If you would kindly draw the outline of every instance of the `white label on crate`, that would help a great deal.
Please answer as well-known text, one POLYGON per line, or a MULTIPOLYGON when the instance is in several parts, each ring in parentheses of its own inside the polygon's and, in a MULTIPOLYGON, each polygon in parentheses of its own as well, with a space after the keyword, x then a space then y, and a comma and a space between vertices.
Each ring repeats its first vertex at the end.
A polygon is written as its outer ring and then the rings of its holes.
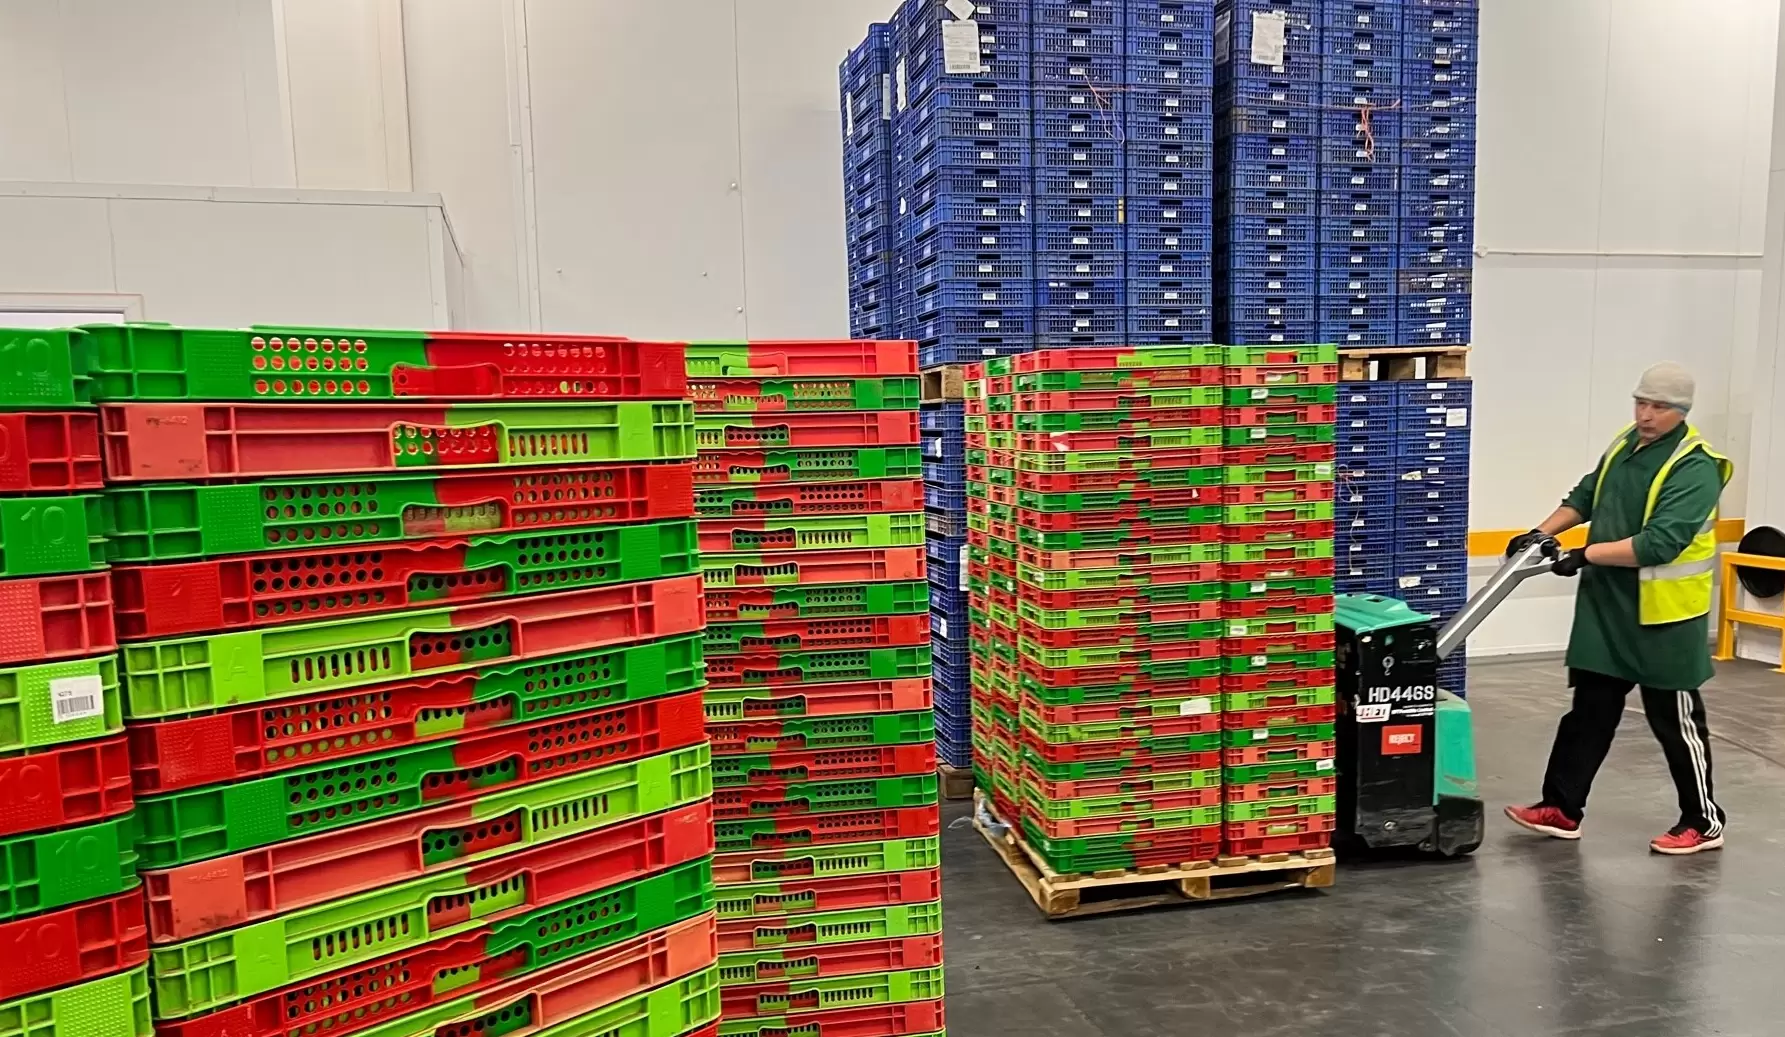
POLYGON ((942 639, 946 640, 950 637, 946 618, 932 614, 936 631, 942 639))
POLYGON ((1451 408, 1446 411, 1445 422, 1446 427, 1458 428, 1468 426, 1468 408, 1451 408))
POLYGON ((845 116, 845 126, 846 136, 853 137, 855 130, 853 114, 853 105, 850 97, 845 93, 842 98, 842 104, 845 116))
POLYGON ((1175 15, 1167 11, 1159 11, 1159 19, 1162 24, 1175 24, 1175 15))
POLYGON ((906 61, 902 56, 896 64, 894 73, 896 110, 902 112, 908 107, 907 84, 907 72, 906 61))
POLYGON ((946 7, 958 19, 966 20, 972 18, 976 11, 976 5, 974 0, 947 0, 946 7))
POLYGON ((1212 707, 1209 698, 1199 698, 1184 701, 1180 706, 1180 716, 1205 715, 1212 712, 1212 707))
POLYGON ((1318 771, 1329 771, 1334 769, 1335 763, 1333 759, 1327 758, 1315 762, 1315 769, 1318 771))
POLYGON ((979 74, 985 71, 981 56, 979 28, 974 20, 943 22, 941 26, 945 74, 979 74))
POLYGON ((1261 654, 1257 654, 1251 657, 1251 666, 1258 668, 1262 668, 1268 666, 1269 662, 1268 656, 1261 654))
POLYGON ((1230 624, 1228 637, 1239 637, 1246 636, 1248 628, 1247 624, 1243 622, 1230 624))
POLYGON ((966 590, 968 586, 968 575, 969 545, 963 544, 959 550, 959 574, 958 581, 959 589, 966 590))
POLYGON ((104 710, 104 687, 99 675, 82 676, 52 679, 49 684, 53 723, 61 723, 101 716, 104 710))
POLYGON ((1359 704, 1356 708, 1356 719, 1358 723, 1384 723, 1389 719, 1393 704, 1387 703, 1377 704, 1359 704))
POLYGON ((1333 478, 1333 464, 1330 462, 1320 462, 1315 464, 1315 474, 1316 480, 1324 480, 1333 478))
POLYGON ((1253 731, 1253 741, 1259 741, 1268 740, 1270 733, 1268 730, 1261 729, 1253 731))
POLYGON ((1269 389, 1265 387, 1256 387, 1251 390, 1250 397, 1253 399, 1269 399, 1269 389))
POLYGON ((883 121, 891 121, 893 114, 893 93, 892 78, 890 74, 882 74, 881 79, 881 117, 883 121))
POLYGON ((1266 438, 1268 433, 1268 428, 1261 427, 1252 429, 1250 433, 1250 438, 1257 440, 1261 440, 1266 438))
POLYGON ((1421 582, 1421 577, 1416 575, 1398 577, 1397 582, 1399 589, 1410 589, 1418 587, 1421 582))
POLYGON ((1255 64, 1277 67, 1285 63, 1286 47, 1287 13, 1277 12, 1252 12, 1252 35, 1250 61, 1255 64))

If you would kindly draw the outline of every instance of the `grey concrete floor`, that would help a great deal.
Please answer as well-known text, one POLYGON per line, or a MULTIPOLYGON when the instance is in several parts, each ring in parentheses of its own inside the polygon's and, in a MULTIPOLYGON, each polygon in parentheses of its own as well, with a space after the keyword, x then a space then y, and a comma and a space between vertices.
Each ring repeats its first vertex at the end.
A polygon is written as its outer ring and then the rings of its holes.
POLYGON ((1551 841, 1516 830, 1498 812, 1505 803, 1535 801, 1551 735, 1568 698, 1560 661, 1477 662, 1469 673, 1480 778, 1490 811, 1487 841, 1471 859, 1342 864, 1333 889, 1049 923, 966 821, 964 804, 945 808, 944 868, 948 1025, 952 1037, 1279 1037, 1386 1037, 1390 1035, 1678 1037, 1785 1035, 1785 854, 1780 853, 1785 812, 1785 677, 1757 664, 1727 664, 1704 690, 1711 724, 1717 796, 1731 819, 1726 850, 1683 859, 1651 856, 1645 844, 1676 820, 1675 797, 1659 750, 1633 703, 1595 788, 1581 842, 1551 841))

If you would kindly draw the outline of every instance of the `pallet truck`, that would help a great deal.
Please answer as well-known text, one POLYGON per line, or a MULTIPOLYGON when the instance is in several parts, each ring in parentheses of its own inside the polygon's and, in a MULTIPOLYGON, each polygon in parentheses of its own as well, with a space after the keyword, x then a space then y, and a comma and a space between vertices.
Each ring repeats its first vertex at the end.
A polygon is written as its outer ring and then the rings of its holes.
POLYGON ((1508 558, 1482 588, 1443 626, 1397 599, 1373 595, 1340 595, 1336 607, 1338 821, 1335 842, 1341 849, 1409 849, 1451 857, 1473 853, 1484 837, 1484 808, 1476 782, 1471 712, 1466 701, 1438 686, 1437 667, 1526 579, 1550 571, 1561 550, 1554 538, 1545 538, 1508 558))

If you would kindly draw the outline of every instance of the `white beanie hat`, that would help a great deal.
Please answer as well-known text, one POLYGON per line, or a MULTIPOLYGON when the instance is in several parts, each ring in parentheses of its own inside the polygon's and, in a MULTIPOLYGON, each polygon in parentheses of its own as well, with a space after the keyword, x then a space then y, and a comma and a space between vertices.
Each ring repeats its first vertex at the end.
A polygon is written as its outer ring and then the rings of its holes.
POLYGON ((1692 375, 1681 365, 1671 362, 1663 362, 1653 365, 1644 371, 1633 393, 1634 399, 1670 405, 1684 412, 1688 412, 1694 403, 1695 383, 1692 375))

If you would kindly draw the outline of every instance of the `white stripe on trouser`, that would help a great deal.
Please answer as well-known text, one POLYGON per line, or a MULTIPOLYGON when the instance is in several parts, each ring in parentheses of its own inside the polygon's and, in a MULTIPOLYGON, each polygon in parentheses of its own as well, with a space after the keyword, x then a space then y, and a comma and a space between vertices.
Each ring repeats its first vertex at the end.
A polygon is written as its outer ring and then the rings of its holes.
POLYGON ((1709 824, 1704 835, 1715 838, 1721 834, 1723 826, 1721 818, 1721 812, 1712 800, 1708 790, 1706 753, 1696 725, 1693 721, 1693 704, 1690 691, 1682 690, 1676 692, 1681 733, 1691 761, 1701 812, 1709 824))

